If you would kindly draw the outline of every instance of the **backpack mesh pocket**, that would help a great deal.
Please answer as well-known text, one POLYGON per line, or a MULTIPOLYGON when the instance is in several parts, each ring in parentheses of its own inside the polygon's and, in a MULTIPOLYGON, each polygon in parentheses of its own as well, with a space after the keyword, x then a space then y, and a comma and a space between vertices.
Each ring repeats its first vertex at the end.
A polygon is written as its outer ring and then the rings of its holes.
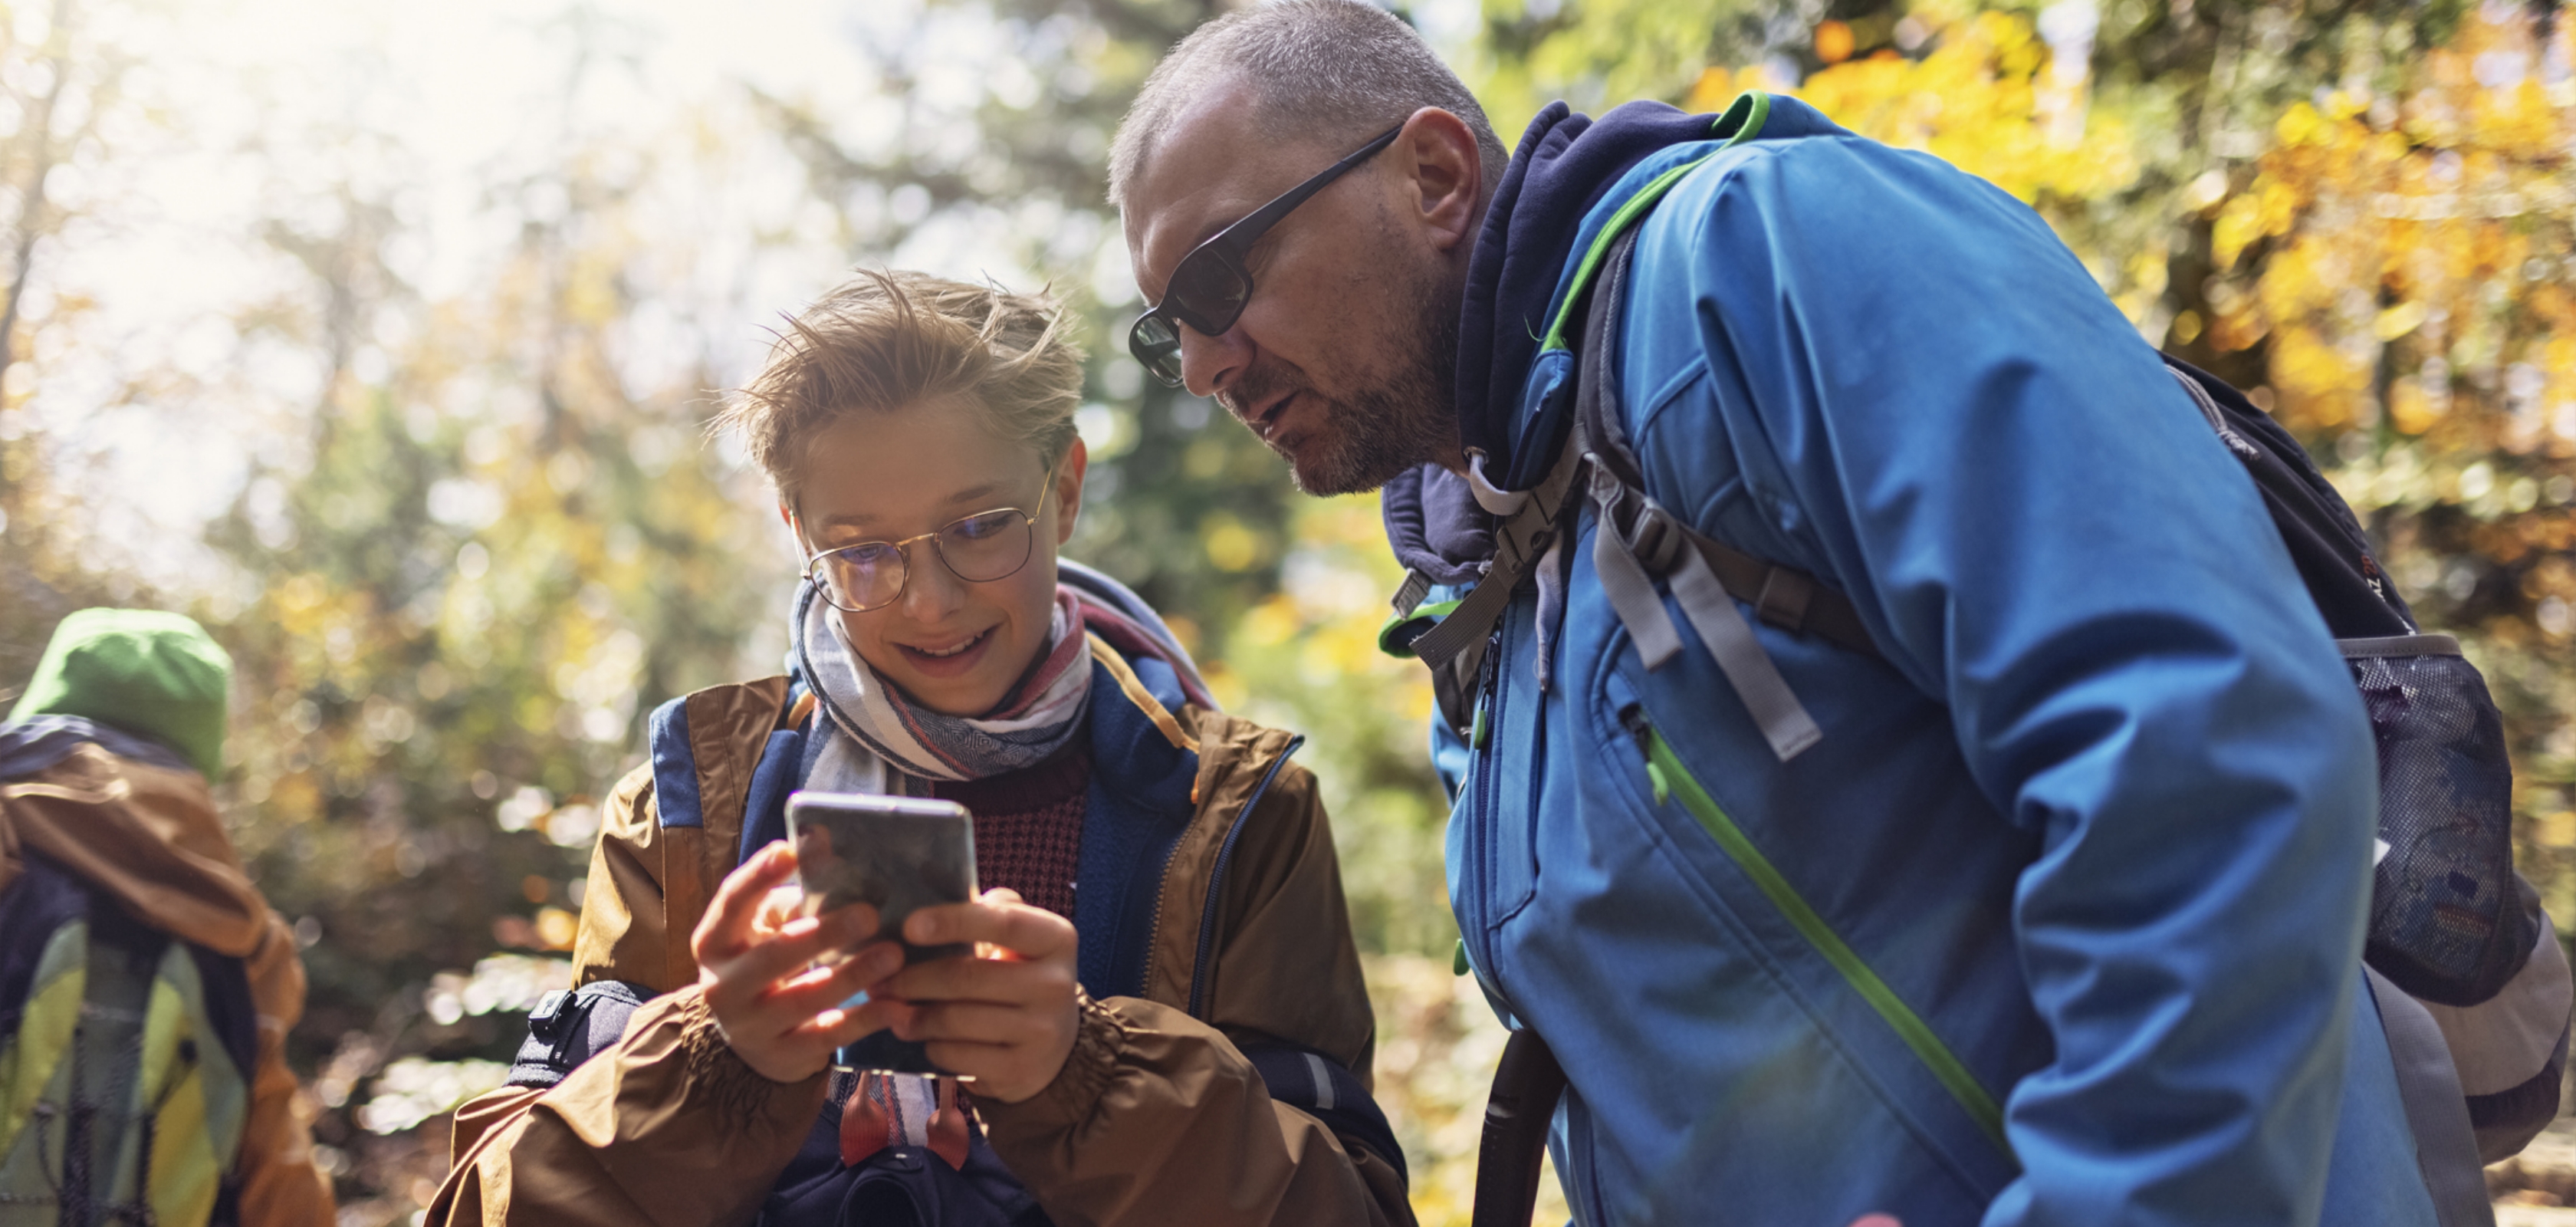
POLYGON ((2472 1006, 2493 996, 2518 971, 2533 945, 2532 921, 2518 904, 2512 865, 2511 780, 2499 713, 2479 673, 2446 635, 2342 641, 2375 736, 2380 784, 2379 837, 2390 846, 2377 867, 2365 957, 2371 965, 2412 996, 2450 1006, 2472 1006))

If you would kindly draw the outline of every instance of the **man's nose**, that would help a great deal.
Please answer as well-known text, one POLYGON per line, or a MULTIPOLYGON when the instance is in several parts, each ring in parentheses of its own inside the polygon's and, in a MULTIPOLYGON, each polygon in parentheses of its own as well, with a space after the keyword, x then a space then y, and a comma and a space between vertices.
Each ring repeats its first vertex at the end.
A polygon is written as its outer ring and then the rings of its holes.
POLYGON ((1185 388, 1194 395, 1211 398, 1230 388, 1250 365, 1252 348, 1239 324, 1219 336, 1209 337, 1184 324, 1178 328, 1185 388))

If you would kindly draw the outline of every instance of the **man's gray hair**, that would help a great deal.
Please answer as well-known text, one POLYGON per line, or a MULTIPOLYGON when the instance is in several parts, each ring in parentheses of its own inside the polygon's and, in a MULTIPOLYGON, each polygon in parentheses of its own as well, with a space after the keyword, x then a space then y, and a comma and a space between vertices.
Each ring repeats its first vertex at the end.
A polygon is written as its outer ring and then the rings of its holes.
POLYGON ((1150 75, 1117 132, 1110 154, 1110 200, 1118 208, 1161 140, 1187 110, 1220 85, 1239 81, 1251 86, 1258 110, 1256 121, 1264 137, 1277 142, 1308 141, 1334 148, 1359 145, 1425 106, 1447 110, 1468 124, 1482 153, 1484 185, 1497 183, 1509 156, 1473 94, 1403 20, 1362 0, 1279 0, 1226 14, 1199 27, 1172 50, 1150 75))

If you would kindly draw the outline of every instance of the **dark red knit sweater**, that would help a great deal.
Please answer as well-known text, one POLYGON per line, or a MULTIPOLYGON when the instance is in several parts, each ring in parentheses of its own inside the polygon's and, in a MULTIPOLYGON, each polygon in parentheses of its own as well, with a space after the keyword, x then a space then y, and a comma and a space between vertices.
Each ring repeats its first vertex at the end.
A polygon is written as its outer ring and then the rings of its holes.
POLYGON ((933 782, 934 796, 960 803, 972 813, 979 887, 986 889, 1007 886, 1029 903, 1071 919, 1089 777, 1088 737, 1077 735, 1067 749, 1039 765, 978 780, 933 782))

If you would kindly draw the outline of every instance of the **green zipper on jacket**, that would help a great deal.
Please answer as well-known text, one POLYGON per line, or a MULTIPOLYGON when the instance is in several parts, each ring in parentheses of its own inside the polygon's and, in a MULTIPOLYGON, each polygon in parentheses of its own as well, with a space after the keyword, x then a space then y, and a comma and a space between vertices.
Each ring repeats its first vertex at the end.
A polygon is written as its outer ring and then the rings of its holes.
POLYGON ((1770 96, 1757 90, 1741 94, 1713 124, 1713 133, 1724 136, 1718 148, 1704 156, 1667 169, 1623 202, 1598 232, 1580 262, 1542 344, 1542 352, 1568 349, 1567 331, 1576 305, 1619 236, 1670 191, 1683 177, 1726 150, 1757 137, 1768 117, 1770 96))
POLYGON ((1639 745, 1658 805, 1675 797, 1798 932, 1896 1032, 1913 1053, 2009 1158, 2012 1154, 1999 1103, 1931 1029, 1825 921, 1704 790, 1637 706, 1621 711, 1621 719, 1639 745))

